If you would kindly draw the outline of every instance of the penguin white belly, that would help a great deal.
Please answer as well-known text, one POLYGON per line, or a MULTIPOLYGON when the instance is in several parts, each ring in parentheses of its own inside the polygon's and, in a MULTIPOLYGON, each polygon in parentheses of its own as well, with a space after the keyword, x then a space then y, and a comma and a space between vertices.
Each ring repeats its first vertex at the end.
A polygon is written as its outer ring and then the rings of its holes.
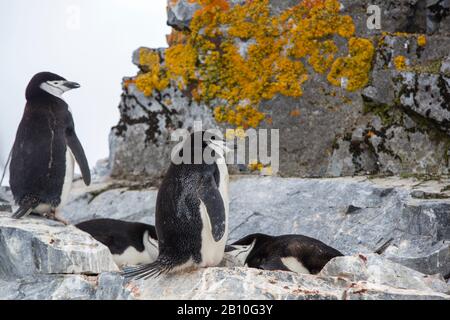
POLYGON ((67 202, 71 189, 73 181, 74 171, 74 157, 69 147, 67 147, 66 154, 66 163, 64 181, 62 191, 60 196, 61 200, 60 204, 57 209, 59 209, 63 207, 67 202))
POLYGON ((228 186, 229 182, 229 177, 226 162, 221 157, 217 162, 220 174, 219 192, 220 192, 223 202, 225 211, 225 231, 222 239, 216 242, 213 236, 211 222, 206 207, 201 200, 200 211, 203 227, 201 236, 202 240, 201 253, 202 260, 201 267, 211 267, 219 265, 224 257, 225 246, 228 239, 228 226, 229 204, 228 186))
POLYGON ((282 258, 281 259, 282 263, 290 270, 299 274, 310 274, 309 270, 305 268, 303 264, 298 261, 295 257, 284 257, 282 258))
POLYGON ((121 254, 114 254, 113 257, 114 262, 120 267, 125 266, 137 265, 144 264, 148 264, 154 262, 156 259, 156 257, 151 257, 147 250, 140 252, 135 248, 133 247, 129 247, 121 254))

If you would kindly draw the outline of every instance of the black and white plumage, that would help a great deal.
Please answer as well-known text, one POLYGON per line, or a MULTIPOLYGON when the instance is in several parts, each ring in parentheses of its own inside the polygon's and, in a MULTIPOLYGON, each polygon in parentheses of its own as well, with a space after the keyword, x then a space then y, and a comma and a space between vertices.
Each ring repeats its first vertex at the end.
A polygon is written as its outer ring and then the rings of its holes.
POLYGON ((336 249, 332 248, 320 241, 312 238, 301 235, 294 235, 272 236, 261 234, 252 234, 226 247, 227 255, 230 255, 236 259, 243 265, 253 268, 268 270, 279 270, 290 271, 302 274, 318 274, 330 260, 343 254, 336 249))
POLYGON ((60 98, 65 91, 81 87, 77 83, 68 81, 60 76, 49 72, 43 72, 35 75, 30 81, 26 90, 26 97, 27 101, 22 119, 18 128, 12 151, 10 170, 10 185, 15 200, 19 208, 14 214, 13 218, 21 218, 33 212, 56 219, 56 211, 64 205, 69 194, 73 178, 74 164, 74 156, 80 167, 85 184, 90 185, 90 169, 82 146, 76 135, 72 116, 67 103, 60 98))
POLYGON ((202 155, 205 150, 211 151, 216 160, 210 164, 202 160, 200 164, 176 164, 172 162, 158 192, 156 208, 156 226, 159 248, 159 257, 154 263, 136 268, 127 269, 124 273, 125 277, 138 279, 158 276, 162 274, 196 268, 217 266, 222 260, 228 235, 228 215, 229 209, 228 186, 228 172, 224 156, 228 150, 224 142, 212 137, 208 139, 206 132, 196 132, 188 138, 181 152, 190 152, 191 160, 195 159, 193 154, 202 155), (194 145, 195 140, 200 141, 200 144, 194 145))
POLYGON ((77 224, 76 227, 89 234, 95 239, 108 247, 112 254, 115 262, 119 267, 144 264, 148 264, 154 262, 158 255, 158 247, 156 231, 155 227, 151 225, 111 219, 94 219, 77 224))

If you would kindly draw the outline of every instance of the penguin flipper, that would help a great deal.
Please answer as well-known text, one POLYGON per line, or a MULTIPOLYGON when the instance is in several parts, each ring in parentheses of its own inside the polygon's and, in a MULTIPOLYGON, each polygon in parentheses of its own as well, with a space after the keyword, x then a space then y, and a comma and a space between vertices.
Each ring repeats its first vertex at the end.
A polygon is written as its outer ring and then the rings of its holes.
POLYGON ((69 127, 66 131, 66 140, 67 144, 74 156, 80 168, 82 175, 84 181, 86 185, 90 185, 91 181, 91 175, 89 165, 83 148, 77 136, 73 127, 69 127))
POLYGON ((220 241, 223 237, 225 233, 225 229, 226 225, 225 221, 226 219, 225 208, 223 200, 221 194, 216 185, 212 179, 211 185, 201 189, 200 192, 200 198, 203 203, 204 204, 211 223, 212 230, 212 234, 215 241, 220 241))

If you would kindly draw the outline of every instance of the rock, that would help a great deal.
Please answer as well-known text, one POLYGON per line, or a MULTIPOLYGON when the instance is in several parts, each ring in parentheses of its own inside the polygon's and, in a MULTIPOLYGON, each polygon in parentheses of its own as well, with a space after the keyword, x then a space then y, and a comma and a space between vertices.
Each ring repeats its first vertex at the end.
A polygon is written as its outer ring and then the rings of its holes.
MULTIPOLYGON (((450 39, 447 33, 440 30, 445 26, 447 0, 439 1, 412 0, 392 1, 354 1, 342 0, 341 13, 351 15, 355 24, 357 35, 371 40, 375 46, 376 52, 368 87, 352 92, 330 85, 325 74, 310 72, 308 81, 302 85, 303 96, 296 98, 277 95, 271 99, 262 101, 258 109, 265 114, 267 121, 260 124, 261 129, 280 129, 280 162, 279 175, 286 177, 334 177, 376 174, 386 175, 425 174, 436 176, 448 174, 449 114, 448 110, 449 80, 446 64, 450 39), (367 9, 368 5, 378 5, 381 10, 382 29, 370 31, 367 26, 367 9), (434 10, 440 18, 438 31, 426 36, 427 10, 434 10), (404 57, 405 63, 404 70, 399 70, 395 62, 400 57, 404 57)), ((153 92, 152 96, 146 96, 136 88, 132 78, 125 78, 122 100, 120 105, 121 119, 110 135, 110 166, 113 177, 158 180, 167 168, 170 151, 173 144, 169 142, 170 133, 177 128, 191 128, 194 120, 202 120, 205 128, 226 126, 216 123, 211 110, 226 103, 217 98, 209 103, 193 101, 190 86, 181 92, 173 82, 167 89, 153 92)), ((169 23, 179 29, 187 29, 198 6, 197 2, 180 0, 169 2, 169 23)), ((165 49, 140 48, 133 54, 133 61, 143 73, 149 67, 141 65, 140 50, 159 54, 161 66, 165 65, 165 49)), ((277 15, 299 2, 272 0, 269 2, 271 15, 277 15)), ((254 39, 243 40, 233 39, 242 57, 246 57, 249 45, 254 44, 254 39)), ((346 56, 349 49, 345 39, 335 39, 338 50, 337 56, 346 56)), ((231 172, 248 172, 246 166, 232 167, 231 172)), ((228 1, 231 6, 238 5, 242 1, 228 1)), ((225 33, 222 37, 231 37, 225 33)))
POLYGON ((135 298, 140 299, 168 299, 195 300, 206 299, 221 300, 236 299, 265 300, 269 299, 286 300, 318 300, 365 299, 376 299, 382 297, 393 299, 450 299, 446 294, 428 289, 422 290, 420 285, 412 289, 403 289, 387 285, 382 285, 365 281, 353 282, 341 277, 302 275, 286 272, 277 272, 243 268, 210 268, 181 275, 166 276, 156 279, 133 282, 127 288, 132 291, 135 298))
MULTIPOLYGON (((329 179, 296 179, 248 177, 237 177, 230 180, 230 242, 237 240, 249 234, 260 232, 276 235, 289 234, 303 234, 318 239, 348 255, 378 252, 391 260, 427 274, 435 274, 440 273, 445 276, 450 273, 450 232, 449 228, 450 194, 446 186, 450 181, 419 183, 415 180, 394 178, 386 179, 349 178, 329 179), (428 197, 417 199, 411 196, 421 192, 428 197)), ((75 223, 94 218, 112 218, 153 224, 157 191, 153 189, 130 190, 122 187, 114 187, 115 181, 111 185, 94 198, 90 192, 83 194, 80 190, 64 210, 64 216, 71 222, 75 223)), ((93 185, 89 190, 98 194, 93 185)))
POLYGON ((339 277, 343 277, 353 282, 361 282, 363 281, 375 284, 404 289, 437 292, 445 294, 449 294, 449 288, 442 277, 439 278, 431 276, 426 276, 421 273, 382 258, 378 254, 361 255, 338 257, 329 262, 320 273, 321 276, 339 277))
POLYGON ((446 74, 444 75, 450 76, 450 56, 446 56, 448 57, 442 62, 441 69, 440 68, 441 73, 446 74))
POLYGON ((124 286, 124 279, 116 274, 104 273, 99 276, 71 275, 38 275, 7 281, 0 279, 0 299, 5 300, 127 300, 132 299, 129 292, 124 286))
POLYGON ((174 1, 168 1, 168 17, 167 24, 178 30, 182 30, 189 29, 190 23, 194 14, 197 10, 202 7, 195 1, 183 0, 176 0, 174 1))
POLYGON ((423 273, 447 275, 450 271, 449 266, 450 235, 448 230, 449 220, 449 200, 413 200, 410 195, 410 189, 414 183, 405 181, 401 188, 392 184, 396 179, 378 180, 372 181, 347 178, 310 180, 270 178, 243 178, 232 181, 230 189, 231 195, 230 242, 249 234, 260 232, 276 235, 287 234, 302 234, 318 239, 348 255, 354 254, 358 252, 371 253, 382 249, 380 253, 400 263, 405 264, 423 273), (360 208, 356 213, 347 214, 349 206, 360 208))
POLYGON ((190 101, 181 91, 174 87, 169 88, 152 97, 147 97, 137 89, 134 84, 125 85, 120 106, 121 118, 119 124, 111 130, 109 139, 110 151, 109 166, 111 170, 111 175, 115 177, 126 178, 133 180, 140 179, 144 176, 156 180, 162 177, 168 167, 171 151, 176 142, 171 141, 171 133, 177 129, 186 129, 193 128, 195 121, 201 121, 204 129, 216 127, 211 110, 190 101))
MULTIPOLYGON (((94 185, 85 192, 78 192, 74 194, 68 204, 63 208, 62 213, 65 219, 75 224, 88 220, 99 218, 107 218, 124 220, 132 222, 138 222, 150 224, 154 224, 154 216, 157 194, 157 190, 153 188, 147 189, 143 188, 135 189, 131 186, 125 186, 120 183, 108 183, 104 184, 94 185)), ((85 190, 82 186, 80 190, 85 190)))
POLYGON ((89 235, 77 229, 73 226, 64 226, 58 223, 44 219, 30 217, 20 220, 12 219, 1 213, 0 218, 0 258, 2 262, 0 266, 0 278, 17 277, 22 277, 34 274, 97 274, 103 272, 118 270, 107 247, 97 242, 89 235))
POLYGON ((13 198, 9 187, 1 187, 0 185, 0 212, 7 212, 11 213, 12 211, 13 198))
MULTIPOLYGON (((384 285, 370 281, 353 281, 341 276, 329 276, 299 275, 287 272, 266 271, 246 268, 208 268, 187 273, 165 276, 155 279, 127 282, 117 274, 105 273, 98 276, 62 275, 30 277, 8 281, 0 280, 0 299, 53 300, 158 300, 166 299, 175 300, 198 300, 202 299, 225 300, 233 299, 256 300, 282 299, 295 300, 330 300, 353 299, 363 300, 386 299, 392 300, 397 299, 413 300, 420 299, 432 299, 449 300, 450 296, 439 291, 434 291, 422 286, 419 280, 416 287, 412 281, 408 289, 395 287, 394 285, 384 285)), ((395 270, 388 269, 389 273, 395 273, 395 270)))

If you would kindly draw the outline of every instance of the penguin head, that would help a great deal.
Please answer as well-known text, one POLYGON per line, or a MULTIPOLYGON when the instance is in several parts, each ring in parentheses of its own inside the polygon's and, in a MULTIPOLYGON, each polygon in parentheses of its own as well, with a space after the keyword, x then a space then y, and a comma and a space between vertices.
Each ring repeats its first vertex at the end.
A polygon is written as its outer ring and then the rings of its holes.
POLYGON ((190 136, 185 139, 185 142, 174 150, 174 154, 176 154, 183 158, 183 163, 188 164, 213 164, 220 160, 225 161, 225 156, 232 149, 228 148, 219 130, 208 130, 206 131, 195 131, 190 136))
POLYGON ((64 78, 56 74, 49 72, 40 72, 34 76, 30 81, 27 87, 26 92, 26 99, 29 100, 40 96, 44 96, 49 94, 56 97, 60 98, 62 94, 70 90, 75 89, 80 87, 79 83, 68 81, 64 78))
POLYGON ((255 252, 268 241, 272 240, 274 237, 267 235, 258 233, 256 234, 252 234, 245 237, 241 239, 230 245, 226 245, 225 251, 229 257, 230 255, 241 264, 243 265, 247 264, 248 259, 251 254, 255 252))

